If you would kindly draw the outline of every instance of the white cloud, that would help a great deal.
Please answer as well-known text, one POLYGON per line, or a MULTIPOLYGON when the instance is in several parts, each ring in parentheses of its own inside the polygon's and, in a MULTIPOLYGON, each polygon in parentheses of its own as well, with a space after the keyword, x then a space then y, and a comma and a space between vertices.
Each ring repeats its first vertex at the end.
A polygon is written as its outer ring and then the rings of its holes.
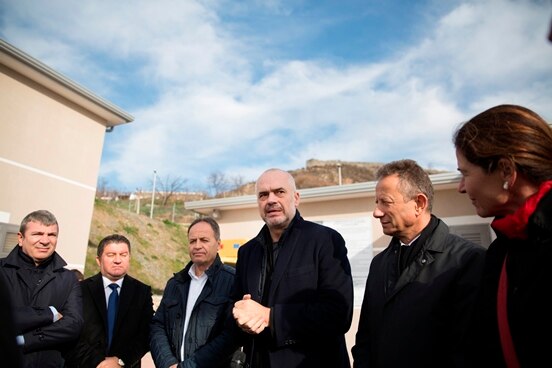
MULTIPOLYGON (((500 103, 523 103, 550 119, 552 111, 549 101, 552 90, 552 72, 549 65, 552 55, 552 45, 546 41, 550 11, 543 1, 507 0, 463 1, 424 31, 422 39, 406 48, 396 50, 392 58, 374 63, 357 61, 338 65, 328 60, 274 57, 277 53, 265 48, 267 43, 251 34, 241 33, 236 20, 229 24, 221 12, 225 11, 244 16, 247 7, 214 1, 135 1, 132 7, 120 2, 102 1, 79 3, 57 0, 41 6, 27 0, 11 4, 0 30, 9 40, 46 63, 80 81, 105 97, 128 94, 131 102, 132 95, 152 91, 155 98, 129 112, 137 118, 134 123, 117 128, 107 138, 101 176, 115 175, 128 190, 146 185, 154 169, 161 175, 180 175, 189 179, 190 186, 204 184, 208 175, 217 170, 253 181, 266 167, 300 168, 309 158, 383 162, 406 157, 415 159, 425 166, 453 170, 457 167, 450 138, 457 124, 484 109, 500 103), (125 78, 133 78, 126 82, 144 91, 124 90, 125 78)), ((264 4, 263 11, 293 16, 293 5, 274 0, 264 4)), ((289 38, 300 37, 296 33, 301 27, 291 27, 289 38)))

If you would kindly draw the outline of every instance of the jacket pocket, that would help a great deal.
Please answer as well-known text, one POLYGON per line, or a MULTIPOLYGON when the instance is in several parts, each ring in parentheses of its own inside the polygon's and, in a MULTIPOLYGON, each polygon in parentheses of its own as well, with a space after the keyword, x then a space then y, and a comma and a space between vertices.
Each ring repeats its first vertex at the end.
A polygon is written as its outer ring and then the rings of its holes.
POLYGON ((201 302, 198 309, 199 319, 198 321, 200 326, 204 328, 210 329, 214 326, 219 322, 223 323, 224 313, 226 308, 231 301, 228 297, 218 297, 207 298, 201 302))

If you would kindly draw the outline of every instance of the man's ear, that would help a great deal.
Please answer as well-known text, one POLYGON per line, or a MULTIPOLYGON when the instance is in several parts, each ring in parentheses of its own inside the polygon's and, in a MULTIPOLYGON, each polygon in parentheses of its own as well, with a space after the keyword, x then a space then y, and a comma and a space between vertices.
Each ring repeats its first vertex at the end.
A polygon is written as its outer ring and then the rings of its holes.
POLYGON ((300 195, 298 191, 295 191, 294 195, 293 193, 295 207, 297 208, 299 206, 300 200, 300 195))
POLYGON ((418 193, 415 199, 416 205, 416 214, 419 215, 425 212, 428 206, 428 200, 427 196, 422 193, 418 193))

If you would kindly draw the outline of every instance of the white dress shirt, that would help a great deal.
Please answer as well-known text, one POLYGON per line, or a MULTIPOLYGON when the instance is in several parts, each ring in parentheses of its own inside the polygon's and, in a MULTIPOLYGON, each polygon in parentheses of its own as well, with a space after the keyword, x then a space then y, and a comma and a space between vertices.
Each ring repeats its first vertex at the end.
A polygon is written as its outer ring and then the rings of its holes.
POLYGON ((120 296, 120 290, 121 290, 124 277, 119 279, 120 280, 112 281, 110 280, 106 277, 102 275, 105 297, 106 305, 105 303, 106 307, 107 308, 109 297, 113 289, 109 288, 109 284, 115 283, 119 286, 116 290, 120 296))
POLYGON ((183 360, 184 354, 185 338, 188 326, 189 320, 195 304, 205 285, 208 278, 207 274, 205 272, 200 276, 196 276, 195 271, 195 263, 190 268, 188 272, 191 278, 188 295, 186 309, 186 313, 184 323, 183 336, 183 340, 181 348, 181 356, 183 360))

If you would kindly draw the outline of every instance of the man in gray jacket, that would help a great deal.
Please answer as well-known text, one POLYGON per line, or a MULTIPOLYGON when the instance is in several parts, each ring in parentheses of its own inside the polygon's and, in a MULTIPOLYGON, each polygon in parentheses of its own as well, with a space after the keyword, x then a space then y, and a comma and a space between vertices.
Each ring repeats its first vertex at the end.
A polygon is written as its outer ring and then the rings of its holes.
POLYGON ((150 335, 150 344, 151 354, 156 366, 161 368, 176 367, 228 367, 230 363, 230 355, 222 359, 213 357, 212 351, 226 350, 233 342, 227 341, 229 337, 221 335, 232 304, 231 293, 235 273, 234 268, 223 264, 218 254, 221 244, 219 224, 212 218, 207 217, 194 220, 188 229, 190 261, 184 269, 177 273, 167 282, 162 299, 152 321, 150 335))
POLYGON ((475 299, 481 280, 485 249, 450 233, 446 224, 432 214, 433 190, 431 180, 425 171, 412 160, 401 160, 384 165, 377 174, 375 218, 379 219, 384 233, 392 237, 389 246, 372 260, 365 291, 356 338, 356 343, 352 350, 355 368, 398 367, 421 368, 466 366, 464 345, 468 323, 472 316, 475 299))
POLYGON ((0 260, 0 272, 3 272, 9 286, 9 297, 14 308, 15 326, 18 344, 23 348, 23 368, 38 367, 42 368, 62 366, 63 359, 61 353, 69 346, 77 340, 83 325, 82 298, 81 288, 73 272, 64 268, 66 262, 55 252, 59 230, 57 220, 53 214, 45 210, 39 210, 29 214, 22 220, 18 235, 18 243, 6 258, 0 260))

